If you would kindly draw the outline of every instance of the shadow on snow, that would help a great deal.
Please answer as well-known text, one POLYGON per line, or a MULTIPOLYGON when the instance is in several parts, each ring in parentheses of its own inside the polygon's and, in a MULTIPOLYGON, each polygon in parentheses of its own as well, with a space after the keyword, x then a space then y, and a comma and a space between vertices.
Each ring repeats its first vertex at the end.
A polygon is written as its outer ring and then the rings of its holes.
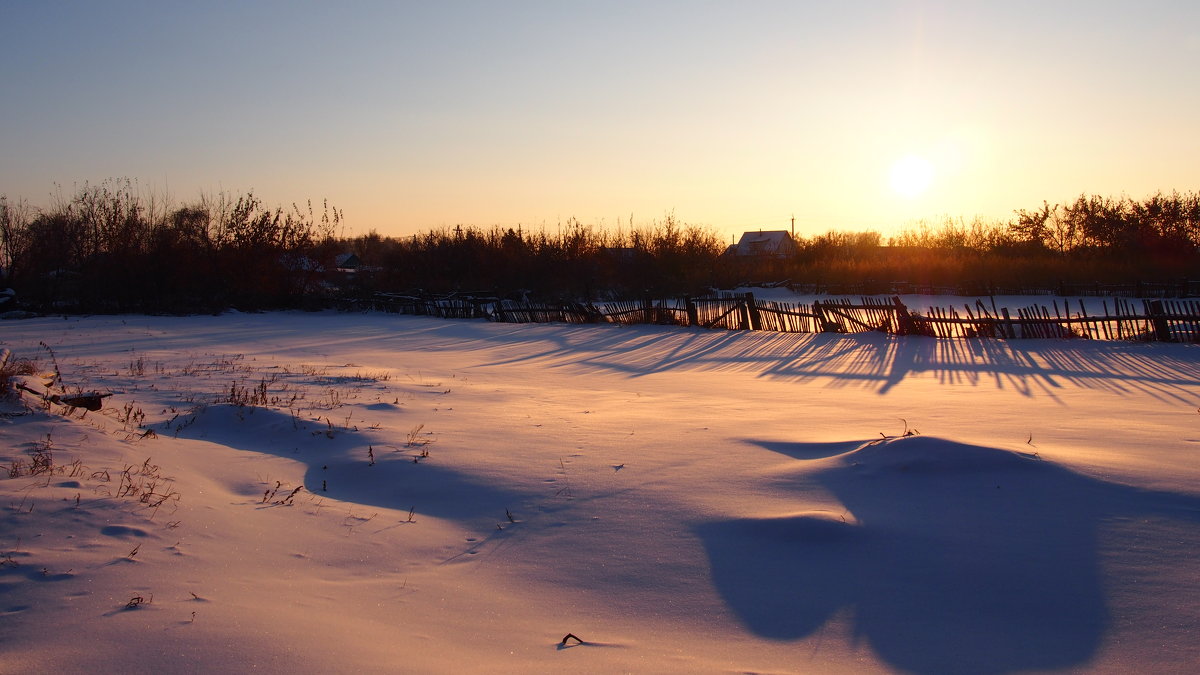
POLYGON ((782 444, 782 454, 821 464, 802 479, 829 489, 847 510, 846 516, 801 512, 770 518, 740 518, 706 523, 695 528, 707 552, 716 589, 751 631, 768 639, 791 640, 814 634, 841 608, 851 609, 854 635, 868 640, 880 657, 899 669, 921 673, 959 672, 996 673, 1083 665, 1095 654, 1111 621, 1099 567, 1098 530, 1110 517, 1158 515, 1200 522, 1200 500, 1172 493, 1150 492, 1088 478, 1031 455, 919 436, 852 444, 782 444))
POLYGON ((490 523, 510 505, 518 503, 523 496, 498 485, 480 480, 464 472, 441 466, 435 458, 412 461, 420 449, 384 446, 353 430, 337 429, 328 438, 326 425, 295 420, 289 413, 268 408, 239 408, 227 405, 213 405, 202 412, 197 422, 184 430, 180 436, 216 442, 234 449, 276 455, 307 464, 303 485, 311 493, 351 503, 406 511, 413 507, 421 515, 465 521, 478 520, 490 523), (375 464, 371 466, 367 452, 373 446, 375 464))
POLYGON ((1007 341, 890 336, 875 332, 851 334, 810 334, 704 330, 693 328, 539 325, 535 326, 460 322, 444 326, 445 333, 460 336, 460 344, 509 345, 514 356, 479 365, 521 363, 618 373, 634 377, 679 370, 752 372, 768 378, 842 386, 861 386, 886 395, 911 375, 930 373, 944 383, 963 383, 1011 389, 1025 395, 1054 396, 1065 384, 1120 393, 1139 392, 1162 400, 1192 404, 1196 400, 1191 388, 1200 377, 1200 352, 1192 345, 1150 344, 1113 341, 1049 339, 1007 341))

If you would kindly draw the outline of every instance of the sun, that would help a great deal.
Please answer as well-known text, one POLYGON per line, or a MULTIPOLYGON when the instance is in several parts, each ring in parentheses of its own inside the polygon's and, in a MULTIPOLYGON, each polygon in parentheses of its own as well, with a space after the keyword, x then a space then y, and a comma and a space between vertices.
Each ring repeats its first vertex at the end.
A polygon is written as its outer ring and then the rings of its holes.
POLYGON ((895 192, 904 197, 912 199, 922 195, 931 186, 934 176, 933 165, 926 159, 918 155, 908 155, 896 161, 892 166, 890 172, 890 185, 895 192))

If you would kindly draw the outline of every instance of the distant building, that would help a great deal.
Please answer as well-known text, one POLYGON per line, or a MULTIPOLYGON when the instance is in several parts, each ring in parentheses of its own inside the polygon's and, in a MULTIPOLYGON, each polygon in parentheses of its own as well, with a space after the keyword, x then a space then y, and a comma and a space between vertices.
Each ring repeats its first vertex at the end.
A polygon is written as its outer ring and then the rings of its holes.
POLYGON ((334 266, 338 271, 349 272, 357 271, 361 266, 361 262, 357 255, 353 253, 344 253, 336 256, 334 266))
POLYGON ((730 247, 726 253, 740 257, 788 257, 794 255, 797 250, 795 242, 789 232, 784 230, 768 231, 759 230, 755 232, 745 232, 737 244, 730 247))
POLYGON ((605 247, 601 249, 602 253, 611 259, 620 263, 631 263, 637 260, 640 250, 634 247, 605 247))

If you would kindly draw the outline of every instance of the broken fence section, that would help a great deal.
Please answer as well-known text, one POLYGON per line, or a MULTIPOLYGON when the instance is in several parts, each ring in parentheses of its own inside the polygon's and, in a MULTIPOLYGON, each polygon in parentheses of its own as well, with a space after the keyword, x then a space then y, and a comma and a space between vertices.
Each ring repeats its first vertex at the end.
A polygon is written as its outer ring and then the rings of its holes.
POLYGON ((720 330, 743 330, 800 333, 834 332, 847 333, 874 331, 895 335, 918 335, 939 338, 989 338, 996 339, 1069 338, 1200 343, 1200 300, 1134 300, 1116 297, 1102 301, 1102 313, 1090 312, 1084 302, 1052 301, 1050 305, 1036 304, 1013 310, 978 301, 958 307, 933 307, 922 313, 910 311, 898 297, 817 301, 810 305, 758 300, 750 293, 695 298, 589 303, 535 303, 474 296, 457 296, 434 298, 384 294, 349 302, 348 308, 433 316, 441 318, 485 319, 498 322, 595 324, 600 323, 691 326, 720 330))

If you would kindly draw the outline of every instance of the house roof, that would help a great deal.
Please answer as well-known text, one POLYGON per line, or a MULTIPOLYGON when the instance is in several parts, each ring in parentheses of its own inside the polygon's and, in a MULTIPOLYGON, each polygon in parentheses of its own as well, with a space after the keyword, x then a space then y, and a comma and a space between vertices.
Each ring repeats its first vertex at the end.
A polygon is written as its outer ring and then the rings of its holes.
POLYGON ((358 267, 361 264, 359 258, 353 253, 343 253, 335 257, 335 267, 340 268, 358 267))
POLYGON ((736 255, 750 256, 757 255, 777 255, 791 253, 796 248, 789 232, 784 230, 764 231, 759 231, 745 232, 733 250, 736 255))

